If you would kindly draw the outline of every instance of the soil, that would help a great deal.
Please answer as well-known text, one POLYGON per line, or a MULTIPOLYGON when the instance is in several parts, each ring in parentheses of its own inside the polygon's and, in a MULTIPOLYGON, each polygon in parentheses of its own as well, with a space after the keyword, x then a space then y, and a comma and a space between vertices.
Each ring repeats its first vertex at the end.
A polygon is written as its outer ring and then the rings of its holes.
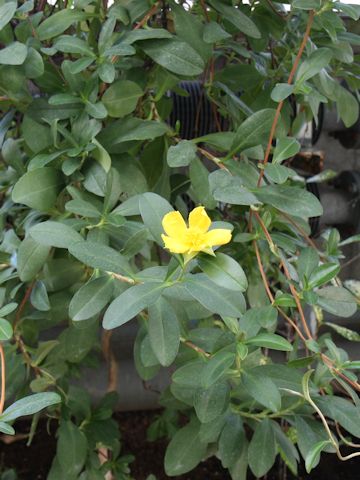
MULTIPOLYGON (((131 465, 132 476, 136 480, 145 480, 152 472, 158 480, 169 480, 171 477, 166 476, 163 467, 163 459, 167 441, 161 440, 149 443, 146 439, 146 430, 158 412, 132 412, 116 414, 122 434, 122 452, 133 454, 136 458, 131 465)), ((42 422, 30 448, 26 446, 26 439, 19 440, 11 444, 0 443, 0 472, 8 468, 15 468, 19 480, 46 480, 46 476, 56 449, 56 439, 46 431, 46 423, 42 422)), ((347 462, 340 462, 335 455, 322 454, 322 460, 319 466, 311 472, 311 475, 306 475, 301 465, 297 480, 359 480, 360 460, 356 458, 347 462)), ((185 475, 171 478, 174 480, 231 480, 227 472, 221 467, 221 463, 215 458, 211 458, 200 464, 194 471, 185 475)), ((267 476, 265 480, 296 480, 289 472, 285 477, 281 472, 278 464, 267 476)), ((29 422, 17 422, 17 434, 29 432, 29 422)), ((253 476, 249 475, 247 480, 254 480, 253 476)))

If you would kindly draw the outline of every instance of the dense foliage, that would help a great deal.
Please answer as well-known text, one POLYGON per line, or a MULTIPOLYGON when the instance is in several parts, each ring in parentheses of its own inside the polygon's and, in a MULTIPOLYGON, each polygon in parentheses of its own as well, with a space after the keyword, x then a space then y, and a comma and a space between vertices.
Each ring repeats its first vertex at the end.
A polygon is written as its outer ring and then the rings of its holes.
MULTIPOLYGON (((245 480, 248 467, 258 478, 266 474, 279 454, 294 474, 302 455, 309 472, 319 461, 321 451, 334 452, 343 459, 340 451, 348 436, 360 437, 360 415, 356 372, 360 365, 333 341, 329 328, 349 339, 359 341, 359 335, 333 322, 324 330, 326 312, 344 319, 357 311, 357 299, 339 281, 342 242, 337 229, 324 231, 316 246, 310 236, 309 219, 323 213, 318 199, 306 189, 306 180, 289 166, 301 147, 297 137, 305 123, 317 118, 320 103, 334 105, 346 127, 358 119, 359 66, 354 60, 352 44, 359 45, 360 37, 346 30, 343 13, 357 21, 359 8, 329 0, 293 0, 288 7, 271 0, 255 0, 250 5, 228 0, 201 0, 192 2, 119 0, 112 5, 96 0, 57 0, 55 4, 10 1, 0 3, 0 79, 1 213, 0 330, 2 365, 6 370, 6 388, 2 388, 0 431, 13 435, 16 417, 35 413, 29 441, 35 433, 40 410, 46 407, 51 425, 57 424, 58 447, 48 479, 102 479, 109 470, 116 479, 129 479, 128 458, 122 456, 118 427, 111 417, 117 395, 108 392, 100 404, 93 407, 90 396, 81 386, 81 378, 101 362, 101 346, 111 368, 110 331, 137 317, 138 327, 134 351, 137 372, 147 382, 163 367, 173 366, 171 385, 160 397, 165 412, 151 428, 151 435, 169 435, 170 440, 165 459, 165 470, 171 477, 191 470, 208 455, 217 455, 234 480, 245 480), (184 124, 168 122, 173 106, 170 91, 185 97, 184 80, 200 80, 205 98, 211 99, 214 131, 193 139, 180 137, 184 124), (190 226, 183 223, 191 211, 190 226)), ((197 111, 194 137, 203 111, 197 111)), ((109 390, 117 388, 111 375, 109 390)))

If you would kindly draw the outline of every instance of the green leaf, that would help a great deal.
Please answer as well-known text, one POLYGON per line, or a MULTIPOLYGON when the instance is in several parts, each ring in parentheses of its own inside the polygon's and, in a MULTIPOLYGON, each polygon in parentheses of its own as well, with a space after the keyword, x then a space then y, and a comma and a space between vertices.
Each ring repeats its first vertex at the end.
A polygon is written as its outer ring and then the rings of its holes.
MULTIPOLYGON (((2 422, 0 420, 0 432, 9 435, 15 435, 15 431, 13 427, 12 426, 7 424, 8 423, 2 422)), ((1 15, 1 11, 0 13, 1 15)), ((14 479, 16 480, 16 478, 14 479)), ((11 480, 10 478, 9 480, 11 480)))
POLYGON ((292 170, 282 165, 272 164, 274 163, 268 163, 265 167, 265 174, 266 178, 275 183, 281 184, 285 182, 289 177, 290 176, 295 174, 294 170, 292 170))
POLYGON ((331 50, 327 48, 319 48, 311 53, 300 65, 297 71, 295 83, 295 87, 296 86, 303 83, 318 74, 322 69, 328 65, 333 55, 331 50))
POLYGON ((189 173, 192 187, 194 192, 195 200, 198 203, 203 205, 209 209, 213 209, 216 207, 216 203, 213 198, 210 191, 209 178, 209 173, 207 169, 202 162, 198 157, 194 157, 190 165, 189 173))
POLYGON ((327 445, 331 444, 331 440, 324 440, 326 441, 321 441, 312 446, 305 459, 305 465, 307 473, 310 473, 313 468, 319 463, 320 455, 321 453, 327 445))
POLYGON ((171 440, 167 448, 165 456, 165 469, 166 475, 172 476, 181 475, 190 471, 195 468, 205 455, 207 444, 201 442, 199 435, 200 422, 192 420, 189 424, 177 431, 171 440))
POLYGON ((107 110, 102 102, 92 103, 86 100, 85 105, 85 110, 88 114, 94 118, 98 119, 102 119, 106 117, 108 113, 107 110))
POLYGON ((63 180, 60 172, 50 167, 44 167, 27 172, 18 180, 13 189, 12 194, 12 198, 15 203, 22 203, 33 209, 41 211, 49 211, 54 205, 63 183, 63 180))
POLYGON ((18 42, 14 42, 9 45, 1 50, 0 51, 0 64, 7 65, 22 65, 26 58, 28 51, 27 46, 22 43, 18 42))
POLYGON ((165 199, 154 193, 149 193, 144 194, 140 196, 139 201, 140 214, 146 227, 147 227, 158 244, 162 246, 164 245, 161 235, 164 231, 162 225, 162 221, 164 216, 168 213, 174 209, 171 206, 165 199))
POLYGON ((57 393, 51 392, 44 392, 24 397, 18 400, 8 407, 0 416, 0 420, 3 422, 8 422, 16 419, 19 417, 24 416, 31 415, 40 411, 50 406, 57 404, 61 402, 61 397, 57 393))
POLYGON ((277 83, 273 89, 271 93, 271 99, 275 101, 275 102, 279 102, 283 101, 294 92, 294 85, 290 85, 286 83, 277 83))
POLYGON ((267 333, 261 333, 253 337, 246 340, 246 344, 251 345, 255 345, 255 346, 267 348, 275 350, 286 351, 292 351, 293 349, 292 345, 284 338, 280 335, 267 333))
POLYGON ((315 249, 311 247, 305 247, 301 252, 298 259, 298 272, 300 277, 308 279, 313 271, 318 265, 320 260, 319 255, 315 249))
POLYGON ((217 285, 210 280, 203 274, 195 274, 197 275, 188 276, 183 284, 188 293, 207 309, 218 314, 231 317, 239 317, 245 310, 245 302, 244 298, 240 292, 234 295, 233 291, 221 287, 217 285))
POLYGON ((268 472, 275 462, 276 454, 276 444, 274 432, 269 419, 265 419, 258 423, 257 425, 249 446, 248 455, 249 465, 251 470, 256 477, 262 477, 268 472))
POLYGON ((107 128, 103 129, 97 138, 103 146, 111 153, 111 149, 115 148, 116 145, 126 142, 152 139, 163 135, 169 131, 169 127, 165 124, 161 122, 144 120, 130 116, 124 120, 119 120, 110 124, 107 128))
POLYGON ((76 243, 83 241, 82 236, 71 227, 66 224, 49 220, 38 224, 32 227, 29 231, 30 236, 38 243, 42 245, 51 246, 59 248, 67 248, 76 243))
POLYGON ((230 152, 228 155, 228 159, 236 153, 240 153, 244 150, 266 142, 275 116, 275 109, 264 109, 255 113, 249 117, 241 124, 236 132, 230 152))
POLYGON ((204 368, 202 372, 201 381, 201 386, 206 389, 211 387, 215 383, 219 381, 221 377, 225 376, 230 367, 232 366, 235 360, 235 354, 230 352, 218 352, 208 361, 204 368))
POLYGON ((318 199, 311 193, 301 188, 282 185, 270 185, 268 186, 254 189, 254 192, 259 199, 263 202, 271 205, 279 210, 292 215, 304 218, 315 217, 322 215, 323 211, 322 206, 318 199))
POLYGON ((357 120, 359 116, 359 104, 356 98, 346 89, 340 85, 337 85, 335 92, 338 113, 346 128, 351 127, 357 120))
POLYGON ((174 168, 184 166, 188 166, 191 162, 191 161, 197 157, 196 155, 197 149, 193 142, 186 140, 181 140, 178 144, 174 146, 170 146, 167 155, 167 162, 169 166, 174 168))
POLYGON ((319 9, 321 4, 320 0, 293 0, 292 5, 293 8, 297 8, 299 9, 306 10, 319 9))
POLYGON ((13 17, 17 8, 17 2, 11 2, 13 1, 5 3, 0 7, 0 30, 2 30, 9 22, 13 17))
POLYGON ((32 238, 29 236, 22 241, 17 254, 17 267, 19 274, 20 280, 24 282, 28 281, 33 279, 46 262, 48 256, 50 251, 50 247, 42 245, 38 243, 32 238))
POLYGON ((241 266, 231 257, 222 253, 217 253, 215 257, 204 255, 197 257, 198 263, 201 269, 212 281, 220 286, 231 290, 244 292, 247 288, 248 284, 245 274, 241 266))
POLYGON ((204 61, 208 60, 212 54, 212 50, 211 46, 204 42, 202 33, 203 33, 204 26, 199 16, 194 14, 190 11, 186 11, 183 7, 174 2, 173 1, 171 8, 173 15, 175 29, 177 37, 193 47, 196 52, 201 56, 204 61))
POLYGON ((164 285, 158 282, 150 282, 131 287, 124 292, 112 302, 106 311, 103 320, 103 327, 108 330, 115 328, 124 324, 133 318, 145 308, 155 303, 159 298, 164 287, 164 285))
POLYGON ((250 370, 248 373, 244 372, 241 377, 245 389, 257 402, 275 412, 279 411, 281 408, 281 397, 278 389, 274 382, 269 378, 261 374, 261 370, 257 370, 256 373, 250 370))
POLYGON ((109 154, 103 146, 94 138, 91 143, 97 147, 92 153, 92 155, 103 168, 105 172, 109 172, 111 167, 111 158, 109 154))
POLYGON ((62 52, 67 53, 78 54, 83 56, 87 56, 94 57, 95 55, 94 53, 85 41, 78 38, 74 36, 67 35, 59 36, 53 44, 53 47, 62 52))
POLYGON ((143 29, 133 30, 127 33, 124 37, 124 41, 128 44, 132 44, 138 41, 157 39, 169 39, 173 38, 172 34, 169 31, 162 28, 149 28, 143 29))
POLYGON ((359 333, 345 327, 335 324, 328 322, 324 322, 324 324, 328 326, 334 330, 340 335, 350 341, 353 341, 360 342, 360 335, 359 333))
POLYGON ((85 435, 72 421, 68 420, 69 421, 62 421, 58 431, 57 458, 62 470, 63 474, 67 478, 71 478, 78 475, 84 466, 87 455, 88 443, 85 435))
POLYGON ((83 263, 95 269, 99 269, 103 271, 129 275, 131 277, 133 275, 128 261, 118 252, 114 249, 106 245, 91 241, 82 241, 69 246, 69 252, 75 257, 83 263))
POLYGON ((252 192, 243 186, 243 182, 239 177, 233 176, 228 172, 223 170, 217 170, 209 175, 210 190, 215 200, 226 203, 237 205, 252 205, 261 203, 252 192))
POLYGON ((91 280, 80 288, 73 297, 69 306, 69 316, 74 321, 86 320, 94 316, 100 312, 110 300, 112 296, 114 287, 112 278, 108 276, 103 276, 91 280))
POLYGON ((309 278, 308 285, 310 289, 318 287, 328 282, 338 274, 340 270, 340 265, 335 263, 326 263, 315 268, 312 272, 309 278))
POLYGON ((276 164, 280 164, 284 160, 294 156, 299 152, 301 147, 299 142, 295 138, 289 137, 282 137, 277 140, 276 146, 273 153, 272 163, 276 164))
POLYGON ((260 38, 261 36, 260 32, 254 22, 238 8, 231 6, 226 5, 220 1, 210 0, 209 2, 212 7, 220 13, 221 13, 224 18, 233 25, 241 32, 250 37, 255 38, 260 38))
POLYGON ((343 246, 354 243, 360 242, 360 234, 356 234, 356 235, 351 236, 344 240, 339 243, 340 248, 342 246, 343 246))
POLYGON ((170 304, 161 296, 154 304, 150 305, 148 311, 149 317, 148 326, 148 330, 151 346, 156 357, 161 365, 168 366, 172 364, 176 357, 179 349, 180 339, 180 330, 178 321, 174 310, 170 304))
POLYGON ((142 96, 143 92, 137 83, 129 80, 118 80, 107 89, 102 97, 102 101, 104 104, 110 117, 121 118, 127 115, 135 110, 139 98, 142 96))
POLYGON ((190 388, 198 388, 200 384, 202 376, 203 371, 205 367, 206 363, 203 359, 198 359, 186 363, 180 367, 173 373, 172 378, 173 382, 177 384, 183 388, 189 387, 190 388))
POLYGON ((267 328, 272 328, 276 325, 278 314, 276 309, 271 306, 266 307, 255 307, 248 309, 242 317, 240 323, 241 329, 245 331, 246 335, 249 337, 256 335, 260 328, 260 327, 267 328))
POLYGON ((155 62, 173 73, 186 76, 195 76, 201 74, 205 67, 204 61, 199 55, 188 43, 172 38, 173 39, 155 40, 150 40, 142 44, 141 47, 148 56, 152 58, 155 62))
POLYGON ((101 211, 95 206, 91 203, 80 199, 70 200, 70 201, 66 203, 65 208, 68 211, 77 215, 78 215, 90 218, 99 218, 101 215, 101 211))
POLYGON ((59 35, 69 28, 73 23, 81 21, 87 19, 87 14, 83 12, 77 11, 73 9, 64 9, 53 14, 44 20, 37 29, 37 36, 40 41, 47 40, 54 37, 59 35))
MULTIPOLYGON (((311 418, 307 418, 296 415, 295 418, 295 425, 297 433, 297 441, 298 447, 304 459, 306 459, 309 453, 314 446, 319 442, 328 440, 328 436, 323 426, 317 421, 311 418)), ((333 447, 328 447, 325 451, 332 452, 334 451, 333 447)), ((316 462, 313 462, 313 469, 316 465, 316 462)), ((329 396, 326 397, 328 400, 329 396)))
POLYGON ((346 318, 352 316, 357 310, 357 306, 351 293, 343 287, 327 286, 320 289, 316 292, 319 296, 317 304, 326 311, 340 317, 346 318))
POLYGON ((241 455, 246 445, 246 439, 245 432, 242 420, 239 415, 231 414, 226 416, 226 422, 219 439, 218 448, 218 453, 222 463, 223 467, 228 468, 232 467, 241 455))
POLYGON ((34 48, 30 47, 28 50, 28 54, 24 63, 25 73, 27 78, 34 79, 40 77, 44 74, 45 69, 44 64, 42 57, 39 52, 37 52, 34 48))
POLYGON ((0 308, 0 317, 4 317, 15 311, 18 305, 16 302, 13 302, 9 303, 0 308))
POLYGON ((211 21, 205 25, 203 33, 203 39, 205 42, 210 44, 219 42, 226 39, 231 38, 231 35, 224 30, 219 24, 219 23, 212 21, 211 21))
POLYGON ((334 395, 334 396, 327 395, 325 399, 319 398, 316 399, 316 403, 324 415, 331 418, 337 422, 350 434, 360 439, 360 418, 359 414, 360 408, 344 398, 339 397, 334 395))
POLYGON ((199 388, 196 392, 194 398, 194 405, 195 411, 199 419, 203 423, 211 422, 216 419, 224 410, 228 402, 229 394, 229 388, 227 383, 222 382, 220 383, 216 383, 207 389, 199 388))
POLYGON ((13 334, 13 330, 12 326, 6 319, 0 318, 0 341, 6 341, 12 338, 13 334))
POLYGON ((41 281, 36 281, 31 292, 30 299, 31 303, 37 310, 42 311, 49 311, 51 307, 50 304, 45 284, 41 281))

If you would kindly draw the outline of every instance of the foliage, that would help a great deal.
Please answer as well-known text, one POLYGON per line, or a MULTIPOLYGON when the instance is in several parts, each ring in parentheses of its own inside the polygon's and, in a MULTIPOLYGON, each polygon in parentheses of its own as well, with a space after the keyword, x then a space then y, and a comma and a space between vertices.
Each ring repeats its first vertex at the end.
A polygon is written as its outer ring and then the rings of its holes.
MULTIPOLYGON (((139 326, 134 351, 138 375, 148 381, 163 367, 174 366, 171 384, 160 399, 166 410, 149 433, 151 437, 168 432, 171 438, 165 458, 166 473, 172 477, 189 471, 208 455, 216 454, 235 480, 245 479, 248 466, 257 477, 265 475, 279 455, 295 475, 301 455, 309 472, 318 462, 322 451, 339 453, 345 435, 360 436, 357 372, 360 365, 334 343, 330 332, 324 329, 323 311, 342 318, 355 314, 358 300, 338 279, 342 255, 340 234, 334 229, 324 232, 317 247, 310 238, 309 218, 321 215, 322 208, 317 198, 306 190, 304 179, 289 166, 291 158, 301 150, 297 135, 304 123, 317 118, 320 104, 335 105, 344 125, 351 126, 358 118, 359 68, 350 45, 359 45, 359 37, 347 31, 341 13, 358 20, 358 7, 328 0, 292 0, 289 12, 280 3, 260 0, 249 5, 227 0, 195 1, 189 4, 143 0, 117 0, 111 6, 97 0, 57 1, 54 5, 30 0, 0 2, 0 87, 1 207, 0 338, 7 383, 1 394, 0 431, 13 435, 13 423, 19 416, 34 414, 31 437, 35 434, 39 410, 46 408, 50 419, 57 424, 58 447, 48 479, 102 479, 109 470, 117 479, 129 479, 129 457, 122 457, 118 427, 111 417, 117 401, 111 392, 93 407, 89 393, 73 383, 85 375, 85 368, 99 368, 102 350, 109 363, 109 331, 137 317, 139 326), (205 95, 211 102, 216 130, 194 138, 181 138, 182 124, 168 124, 172 106, 169 91, 185 96, 184 81, 201 79, 205 95), (196 248, 188 248, 188 231, 182 229, 182 248, 163 248, 163 217, 186 217, 198 205, 205 207, 213 223, 190 237, 196 248), (178 411, 189 419, 186 426, 178 427, 178 411), (228 240, 213 240, 218 229, 228 240), (206 234, 213 239, 202 244, 206 234)), ((340 325, 330 323, 335 332, 358 342, 358 334, 340 325)))

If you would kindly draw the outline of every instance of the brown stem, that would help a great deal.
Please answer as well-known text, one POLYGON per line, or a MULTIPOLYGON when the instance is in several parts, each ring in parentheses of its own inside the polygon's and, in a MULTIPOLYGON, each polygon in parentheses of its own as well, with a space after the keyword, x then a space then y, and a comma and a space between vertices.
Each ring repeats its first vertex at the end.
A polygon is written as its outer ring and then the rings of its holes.
POLYGON ((134 28, 134 30, 136 30, 142 28, 146 23, 155 13, 159 7, 161 2, 159 1, 158 0, 146 14, 142 19, 134 28))
POLYGON ((25 292, 24 296, 21 302, 17 311, 13 327, 14 331, 15 331, 21 319, 21 317, 22 313, 31 294, 32 290, 34 286, 34 282, 32 282, 28 287, 25 292))
MULTIPOLYGON (((281 260, 280 264, 284 271, 286 277, 289 282, 289 287, 292 294, 295 300, 302 324, 305 332, 309 339, 313 338, 309 328, 307 324, 306 320, 298 293, 293 285, 291 280, 291 276, 285 262, 281 260)), ((265 235, 270 247, 272 248, 274 247, 274 243, 268 230, 266 226, 257 211, 253 211, 254 214, 261 228, 265 235)))
POLYGON ((2 342, 1 344, 0 342, 0 350, 1 370, 1 386, 0 407, 0 414, 2 414, 4 409, 6 393, 6 368, 4 351, 2 342))
MULTIPOLYGON (((274 297, 271 291, 269 284, 262 262, 258 246, 254 239, 253 244, 256 255, 258 265, 265 289, 271 303, 274 304, 274 297)), ((306 339, 297 325, 294 320, 292 320, 280 307, 276 306, 275 307, 278 311, 288 323, 292 326, 299 336, 305 343, 306 339)))
MULTIPOLYGON (((293 65, 288 78, 287 83, 290 85, 292 82, 294 77, 304 49, 309 38, 310 32, 314 18, 315 11, 311 10, 309 14, 308 20, 305 33, 301 44, 293 65)), ((264 167, 268 162, 272 146, 272 142, 274 137, 277 125, 284 102, 282 100, 278 105, 276 110, 274 119, 271 128, 268 141, 264 159, 262 163, 263 163, 264 167)), ((258 186, 260 186, 264 175, 264 169, 261 169, 258 181, 258 186)))
POLYGON ((207 352, 201 348, 190 341, 183 339, 181 339, 182 343, 184 343, 184 344, 198 353, 205 356, 206 357, 210 357, 211 355, 207 352))
POLYGON ((200 4, 205 16, 207 22, 210 22, 210 17, 208 12, 206 8, 206 5, 204 0, 200 0, 200 4))

